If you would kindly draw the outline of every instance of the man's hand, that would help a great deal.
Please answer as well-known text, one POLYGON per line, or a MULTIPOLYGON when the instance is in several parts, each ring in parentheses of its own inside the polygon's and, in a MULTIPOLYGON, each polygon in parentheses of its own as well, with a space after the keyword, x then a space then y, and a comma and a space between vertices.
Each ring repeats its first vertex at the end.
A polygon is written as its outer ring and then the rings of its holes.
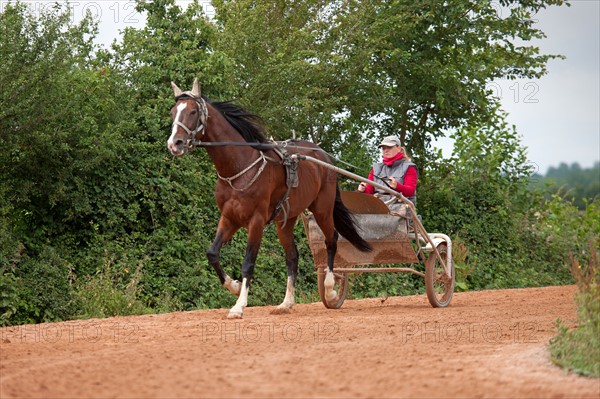
POLYGON ((359 187, 356 189, 360 192, 364 192, 366 189, 366 183, 362 182, 357 186, 359 187))

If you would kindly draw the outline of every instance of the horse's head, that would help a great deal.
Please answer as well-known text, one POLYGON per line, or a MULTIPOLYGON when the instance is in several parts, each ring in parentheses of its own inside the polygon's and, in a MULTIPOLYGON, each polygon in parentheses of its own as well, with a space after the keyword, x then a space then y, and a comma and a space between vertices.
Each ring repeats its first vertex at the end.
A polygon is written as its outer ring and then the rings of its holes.
POLYGON ((201 95, 197 79, 195 79, 192 90, 183 92, 175 83, 171 83, 174 93, 176 104, 171 110, 173 120, 171 137, 167 141, 167 146, 171 154, 175 156, 181 156, 194 147, 199 144, 205 132, 204 132, 208 118, 208 110, 205 102, 201 95))

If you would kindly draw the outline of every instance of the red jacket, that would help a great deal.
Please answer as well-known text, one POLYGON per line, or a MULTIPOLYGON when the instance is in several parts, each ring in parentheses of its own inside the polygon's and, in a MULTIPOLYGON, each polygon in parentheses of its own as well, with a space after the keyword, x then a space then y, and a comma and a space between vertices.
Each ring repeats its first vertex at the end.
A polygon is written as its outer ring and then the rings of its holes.
MULTIPOLYGON (((396 190, 401 193, 406 197, 410 197, 414 195, 417 185, 418 181, 418 177, 417 172, 415 167, 409 167, 406 172, 404 179, 404 184, 398 183, 396 190)), ((403 155, 401 152, 395 156, 391 158, 384 158, 383 161, 386 165, 390 166, 396 161, 402 159, 403 155)), ((375 188, 371 185, 367 184, 366 186, 365 193, 371 194, 375 194, 375 188)), ((369 180, 374 181, 374 172, 372 169, 368 177, 369 180)))

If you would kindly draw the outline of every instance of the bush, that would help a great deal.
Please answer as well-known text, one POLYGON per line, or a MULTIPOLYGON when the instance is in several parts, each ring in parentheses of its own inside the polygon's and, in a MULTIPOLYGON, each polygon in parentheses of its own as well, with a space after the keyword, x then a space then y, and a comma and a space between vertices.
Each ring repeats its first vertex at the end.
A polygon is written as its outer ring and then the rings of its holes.
POLYGON ((19 258, 11 271, 4 270, 3 274, 2 307, 4 311, 3 319, 11 324, 35 323, 66 320, 75 316, 76 306, 73 300, 73 291, 72 284, 73 280, 72 265, 60 255, 56 249, 50 246, 45 246, 39 254, 35 257, 24 255, 19 258))
POLYGON ((575 298, 578 305, 578 325, 570 331, 559 318, 556 323, 559 333, 549 342, 550 351, 553 362, 567 369, 579 374, 600 377, 600 267, 597 256, 598 239, 589 241, 589 260, 581 265, 576 258, 572 257, 572 273, 578 284, 579 290, 575 298))
POLYGON ((94 318, 140 314, 151 312, 139 299, 139 283, 141 279, 144 261, 139 261, 136 269, 131 271, 127 268, 133 263, 129 260, 117 260, 106 253, 102 260, 103 266, 95 276, 83 276, 76 286, 74 296, 78 306, 78 318, 94 318))
MULTIPOLYGON (((22 4, 8 5, 0 14, 0 192, 0 323, 13 324, 90 317, 231 306, 236 299, 224 289, 204 256, 213 238, 219 216, 214 200, 215 169, 204 151, 174 160, 166 153, 165 142, 170 126, 169 109, 173 104, 169 80, 189 85, 196 76, 203 82, 203 92, 210 96, 232 98, 240 86, 231 78, 239 68, 216 46, 218 29, 201 16, 201 4, 192 4, 183 11, 171 0, 136 3, 137 11, 148 13, 147 25, 141 30, 127 28, 121 42, 108 51, 94 51, 95 26, 89 17, 72 27, 68 7, 57 7, 37 19, 22 4)), ((470 126, 456 133, 456 153, 449 162, 433 156, 424 167, 419 190, 419 208, 427 230, 444 232, 457 240, 459 289, 477 289, 564 283, 572 280, 563 266, 565 254, 581 250, 576 243, 588 236, 571 221, 576 214, 560 197, 539 206, 536 195, 528 192, 523 183, 528 174, 525 156, 514 129, 507 128, 501 112, 496 120, 470 126)), ((278 304, 284 296, 286 277, 285 260, 272 226, 266 229, 251 297, 251 305, 278 304)), ((423 280, 406 274, 357 276, 351 292, 354 297, 423 293, 423 280)), ((328 137, 323 145, 343 147, 339 154, 368 170, 371 147, 365 144, 360 126, 347 126, 345 137, 328 137)), ((299 300, 317 300, 316 275, 301 225, 295 231, 301 258, 297 290, 299 300)), ((242 230, 222 251, 222 263, 231 276, 238 277, 247 237, 242 230)), ((263 97, 250 99, 259 107, 265 105, 263 97)), ((329 123, 329 111, 319 116, 329 123)))

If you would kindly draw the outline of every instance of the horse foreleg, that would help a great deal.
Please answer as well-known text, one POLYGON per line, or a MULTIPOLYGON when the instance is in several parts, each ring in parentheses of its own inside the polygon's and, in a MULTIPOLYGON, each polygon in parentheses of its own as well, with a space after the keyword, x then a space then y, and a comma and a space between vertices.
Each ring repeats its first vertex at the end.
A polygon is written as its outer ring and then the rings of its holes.
POLYGON ((294 227, 297 218, 293 218, 288 220, 284 228, 280 228, 281 224, 277 224, 277 231, 280 242, 285 250, 287 271, 287 278, 286 293, 283 302, 272 311, 273 314, 289 313, 295 302, 295 286, 298 270, 298 253, 293 234, 294 227))
POLYGON ((240 292, 238 296, 238 299, 233 307, 229 311, 227 318, 230 319, 240 319, 243 317, 243 313, 244 309, 247 305, 247 301, 249 290, 249 279, 243 276, 242 280, 240 292))
POLYGON ((261 243, 264 226, 264 222, 262 223, 252 223, 249 227, 249 236, 245 254, 242 266, 242 280, 240 293, 235 304, 229 311, 228 318, 233 319, 242 318, 244 309, 247 305, 249 286, 254 274, 254 268, 257 256, 261 243))
POLYGON ((214 268, 224 288, 228 289, 233 295, 240 296, 241 286, 240 282, 231 278, 223 269, 220 264, 219 257, 220 251, 223 245, 230 240, 237 229, 231 228, 223 218, 219 222, 219 226, 211 247, 207 253, 207 257, 210 265, 214 268))

